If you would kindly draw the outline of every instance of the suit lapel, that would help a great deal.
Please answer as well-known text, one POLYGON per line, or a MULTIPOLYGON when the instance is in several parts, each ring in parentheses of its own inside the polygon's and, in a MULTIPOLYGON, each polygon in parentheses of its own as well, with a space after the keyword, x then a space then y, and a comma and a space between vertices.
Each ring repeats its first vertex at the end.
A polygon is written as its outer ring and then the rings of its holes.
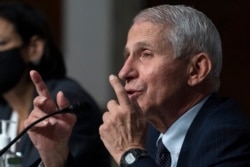
POLYGON ((185 162, 187 161, 189 155, 187 154, 191 154, 188 152, 193 149, 194 145, 193 144, 197 137, 196 133, 201 126, 201 125, 210 113, 210 111, 217 107, 221 102, 221 100, 214 92, 208 99, 202 107, 195 118, 190 126, 185 138, 180 152, 178 161, 177 166, 185 166, 185 162))

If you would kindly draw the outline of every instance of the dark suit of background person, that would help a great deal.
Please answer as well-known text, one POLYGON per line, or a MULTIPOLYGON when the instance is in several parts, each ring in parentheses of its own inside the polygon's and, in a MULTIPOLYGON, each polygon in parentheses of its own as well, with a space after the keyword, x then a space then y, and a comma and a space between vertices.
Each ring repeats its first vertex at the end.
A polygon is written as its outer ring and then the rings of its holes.
MULTIPOLYGON (((75 126, 69 142, 69 143, 71 149, 72 157, 78 158, 74 160, 78 164, 82 164, 83 166, 87 164, 93 166, 99 167, 104 166, 109 166, 109 157, 101 142, 97 133, 98 128, 101 122, 101 114, 99 108, 93 100, 86 91, 82 89, 80 85, 71 79, 64 77, 66 78, 56 79, 46 81, 46 84, 52 95, 55 99, 56 94, 59 90, 63 91, 66 97, 68 97, 69 101, 73 104, 80 100, 85 103, 89 104, 88 111, 78 115, 78 120, 75 126)), ((24 159, 23 167, 30 166, 35 160, 39 159, 39 155, 36 149, 26 133, 22 138, 20 144, 20 150, 22 152, 24 159)), ((12 110, 8 105, 1 103, 0 106, 0 118, 9 120, 12 110)))
MULTIPOLYGON (((188 131, 182 146, 177 165, 177 167, 203 167, 207 166, 216 167, 247 167, 250 163, 250 121, 234 100, 229 98, 219 98, 214 92, 200 110, 191 125, 188 131)), ((149 127, 147 141, 147 149, 150 155, 155 158, 157 149, 156 144, 158 137, 160 133, 150 125, 149 127)), ((134 167, 153 167, 154 162, 150 163, 150 158, 148 159, 143 159, 132 166, 134 167)))
MULTIPOLYGON (((5 100, 5 94, 15 89, 21 80, 26 77, 27 83, 32 83, 29 77, 29 70, 34 69, 40 72, 46 83, 54 100, 58 91, 62 91, 72 104, 79 102, 83 102, 89 105, 88 109, 77 117, 77 122, 70 137, 69 144, 72 157, 76 163, 80 166, 105 167, 110 166, 110 158, 99 137, 98 128, 101 123, 101 112, 97 104, 87 92, 75 81, 66 76, 66 71, 64 63, 63 56, 55 46, 50 36, 47 28, 47 24, 43 17, 31 7, 27 5, 17 4, 12 4, 8 5, 0 4, 0 19, 4 19, 3 23, 14 26, 14 31, 10 35, 15 31, 21 38, 22 44, 16 53, 11 50, 14 48, 9 48, 11 55, 15 58, 20 56, 21 51, 28 50, 33 37, 40 42, 44 40, 46 44, 41 59, 35 62, 28 62, 18 61, 18 64, 14 64, 16 59, 6 62, 2 62, 1 66, 5 66, 6 70, 1 68, 1 80, 0 119, 4 119, 9 120, 13 111, 12 107, 8 104, 12 102, 10 99, 5 100), (7 75, 13 77, 11 83, 6 82, 2 82, 7 75), (15 70, 10 71, 8 67, 15 70)), ((21 152, 23 157, 23 167, 28 167, 36 161, 39 162, 39 155, 36 149, 26 133, 18 143, 16 149, 17 152, 21 152)), ((36 95, 35 89, 34 89, 32 84, 30 84, 32 91, 28 108, 27 115, 28 115, 33 107, 32 105, 33 99, 36 95)), ((0 36, 1 40, 6 40, 3 36, 0 36)), ((6 46, 2 41, 1 46, 6 46)), ((0 52, 0 55, 4 54, 4 51, 0 52)))

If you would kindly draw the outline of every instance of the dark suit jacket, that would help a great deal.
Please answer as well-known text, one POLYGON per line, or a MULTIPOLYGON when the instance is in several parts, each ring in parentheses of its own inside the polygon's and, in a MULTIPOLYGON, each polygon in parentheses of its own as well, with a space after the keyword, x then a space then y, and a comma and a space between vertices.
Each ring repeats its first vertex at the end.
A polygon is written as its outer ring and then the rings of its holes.
MULTIPOLYGON (((81 114, 77 116, 77 122, 73 130, 69 143, 72 157, 77 165, 80 166, 105 167, 110 167, 110 159, 109 155, 100 139, 99 134, 99 126, 102 122, 101 116, 101 112, 97 105, 88 93, 78 84, 74 81, 68 78, 64 78, 59 80, 50 80, 45 82, 53 98, 55 99, 56 95, 59 90, 62 90, 67 98, 68 98, 71 104, 73 104, 79 101, 82 102, 86 102, 89 106, 88 111, 81 114)), ((34 161, 40 162, 39 155, 37 151, 33 145, 27 134, 22 137, 19 150, 23 153, 23 167, 27 167, 34 163, 34 161)), ((10 117, 12 110, 3 100, 0 104, 0 119, 10 119, 10 117)), ((35 167, 37 164, 35 162, 35 167)))
MULTIPOLYGON (((177 167, 250 167, 250 121, 244 114, 236 103, 236 102, 231 99, 223 98, 225 99, 220 99, 217 95, 213 94, 207 101, 196 116, 189 129, 185 138, 178 160, 177 167)), ((131 167, 157 167, 153 159, 155 157, 156 147, 155 143, 159 134, 151 125, 149 128, 147 146, 149 152, 153 158, 144 158, 131 165, 131 167)))

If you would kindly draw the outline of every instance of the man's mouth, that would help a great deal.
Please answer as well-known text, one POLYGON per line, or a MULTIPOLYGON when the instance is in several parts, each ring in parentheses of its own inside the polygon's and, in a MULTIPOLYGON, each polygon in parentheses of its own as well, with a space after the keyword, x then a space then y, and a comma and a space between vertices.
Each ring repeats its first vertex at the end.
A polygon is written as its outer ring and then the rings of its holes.
POLYGON ((137 90, 129 90, 125 91, 127 92, 129 98, 136 97, 138 97, 141 93, 141 91, 137 90))

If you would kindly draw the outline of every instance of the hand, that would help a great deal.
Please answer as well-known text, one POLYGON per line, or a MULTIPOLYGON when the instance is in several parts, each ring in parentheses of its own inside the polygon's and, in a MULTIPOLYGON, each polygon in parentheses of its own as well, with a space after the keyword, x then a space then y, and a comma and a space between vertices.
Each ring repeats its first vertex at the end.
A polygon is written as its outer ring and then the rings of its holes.
MULTIPOLYGON (((41 122, 37 124, 32 128, 28 132, 29 136, 35 146, 38 150, 43 162, 45 166, 64 166, 67 160, 69 150, 68 145, 68 141, 71 134, 72 129, 76 121, 75 115, 71 114, 60 114, 48 118, 41 122)), ((46 86, 38 72, 33 70, 30 72, 30 76, 35 86, 38 96, 34 100, 34 108, 27 119, 25 120, 24 124, 26 127, 33 122, 38 119, 48 114, 57 110, 58 109, 66 108, 69 104, 68 100, 65 98, 62 92, 58 92, 57 97, 57 101, 58 107, 51 97, 49 92, 46 86)))
POLYGON ((131 148, 144 148, 146 135, 146 121, 143 116, 140 108, 135 98, 130 100, 123 86, 115 75, 111 75, 109 79, 118 99, 118 103, 116 100, 110 100, 107 105, 108 111, 103 114, 103 124, 100 126, 99 131, 102 140, 105 146, 113 157, 115 161, 119 164, 122 154, 127 150, 131 148))

